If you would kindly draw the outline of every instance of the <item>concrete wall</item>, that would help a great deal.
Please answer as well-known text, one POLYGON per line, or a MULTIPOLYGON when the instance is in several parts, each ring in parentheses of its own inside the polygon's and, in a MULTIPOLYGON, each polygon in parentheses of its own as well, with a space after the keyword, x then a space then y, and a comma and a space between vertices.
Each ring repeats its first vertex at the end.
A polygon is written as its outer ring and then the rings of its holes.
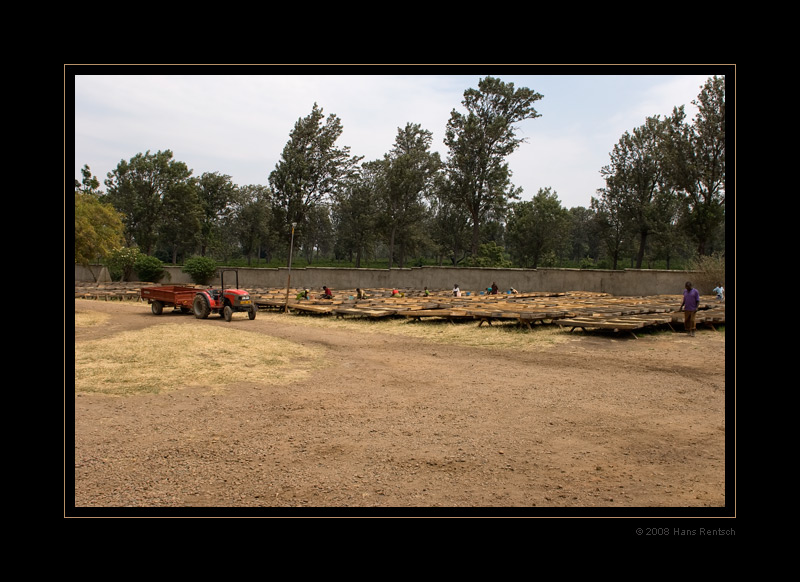
POLYGON ((101 283, 112 281, 107 268, 101 265, 93 265, 88 268, 80 265, 75 264, 75 281, 89 281, 101 283))
MULTIPOLYGON (((682 271, 652 270, 536 269, 503 269, 481 268, 421 267, 398 269, 370 269, 307 267, 291 269, 291 288, 306 287, 314 291, 326 285, 332 289, 381 288, 421 289, 427 286, 430 290, 450 290, 457 282, 463 291, 480 292, 496 282, 502 292, 512 286, 520 292, 539 291, 561 292, 568 291, 588 291, 608 293, 614 295, 644 296, 663 294, 680 294, 686 281, 697 277, 697 273, 682 271)), ((285 288, 287 284, 288 268, 239 268, 239 285, 244 288, 285 288)), ((164 267, 168 275, 159 282, 163 284, 192 284, 191 278, 178 267, 164 267)), ((76 281, 94 281, 85 269, 76 266, 76 281)), ((711 294, 711 289, 700 289, 701 294, 711 294)), ((97 273, 101 269, 94 267, 93 272, 97 273)), ((220 284, 218 276, 213 284, 220 284)))

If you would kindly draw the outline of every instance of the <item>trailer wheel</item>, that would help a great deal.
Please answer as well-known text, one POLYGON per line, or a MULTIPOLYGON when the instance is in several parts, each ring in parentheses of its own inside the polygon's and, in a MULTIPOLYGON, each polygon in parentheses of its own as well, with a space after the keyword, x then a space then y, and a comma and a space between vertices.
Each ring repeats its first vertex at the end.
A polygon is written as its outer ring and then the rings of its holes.
POLYGON ((250 320, 254 320, 256 317, 257 311, 257 307, 254 305, 252 305, 250 310, 249 311, 248 316, 250 320))
POLYGON ((151 305, 151 309, 153 314, 156 315, 161 315, 163 310, 163 304, 159 301, 153 301, 151 305))
POLYGON ((223 308, 223 310, 222 315, 226 321, 230 322, 232 318, 232 314, 233 312, 231 307, 227 305, 223 308))
POLYGON ((206 319, 210 312, 210 308, 207 301, 204 296, 200 295, 196 295, 193 304, 193 309, 196 319, 206 319))

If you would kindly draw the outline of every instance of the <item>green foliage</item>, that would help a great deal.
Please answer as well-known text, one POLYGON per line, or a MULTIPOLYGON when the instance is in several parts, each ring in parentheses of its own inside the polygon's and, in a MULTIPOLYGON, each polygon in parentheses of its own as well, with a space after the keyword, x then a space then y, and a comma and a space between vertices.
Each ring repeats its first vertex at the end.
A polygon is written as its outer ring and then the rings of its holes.
POLYGON ((81 169, 82 182, 75 181, 75 260, 76 264, 88 265, 93 262, 104 259, 113 249, 122 246, 124 228, 121 215, 110 204, 103 202, 102 192, 98 189, 100 181, 92 174, 88 164, 81 169))
POLYGON ((695 242, 698 254, 707 255, 713 251, 715 234, 725 221, 726 148, 725 77, 714 76, 708 79, 697 99, 692 102, 699 110, 692 123, 686 123, 683 106, 675 108, 666 149, 670 157, 669 175, 682 195, 683 204, 681 221, 685 234, 695 242))
POLYGON ((305 242, 309 215, 314 207, 324 202, 341 188, 349 177, 355 176, 358 162, 363 158, 357 156, 351 157, 349 147, 338 147, 334 144, 343 132, 341 121, 335 114, 329 115, 326 121, 322 109, 315 103, 308 117, 298 120, 281 155, 281 159, 267 179, 273 194, 271 211, 274 230, 284 235, 288 243, 291 239, 291 228, 287 227, 293 223, 298 225, 294 238, 300 244, 305 242))
POLYGON ((383 177, 381 162, 364 163, 360 176, 349 181, 343 189, 335 196, 332 208, 331 219, 337 231, 336 251, 338 256, 348 256, 353 257, 355 268, 363 267, 362 261, 367 258, 368 246, 375 242, 379 222, 374 209, 377 202, 377 190, 375 186, 383 177))
POLYGON ((129 246, 136 245, 148 254, 154 251, 163 217, 164 199, 172 189, 188 180, 192 172, 184 163, 172 159, 173 153, 169 150, 152 154, 148 151, 144 154, 140 153, 133 157, 130 162, 120 161, 116 169, 108 174, 105 183, 107 187, 107 198, 123 217, 126 241, 129 246))
POLYGON ((105 204, 99 201, 97 197, 92 194, 76 190, 75 195, 75 260, 77 264, 88 265, 93 262, 107 257, 112 250, 121 246, 123 239, 123 226, 121 217, 110 204, 105 204))
POLYGON ((553 266, 562 250, 568 247, 568 239, 571 221, 569 211, 561 207, 557 194, 548 187, 539 190, 532 200, 515 203, 510 208, 506 238, 511 255, 521 264, 528 267, 553 266))
POLYGON ((712 290, 719 284, 725 286, 725 257, 723 253, 715 253, 711 255, 698 256, 691 260, 688 269, 700 272, 694 278, 693 285, 702 294, 712 294, 712 290))
POLYGON ((208 257, 194 257, 186 261, 182 271, 188 274, 196 284, 207 285, 216 273, 217 269, 217 265, 215 261, 208 257))
POLYGON ((136 260, 134 266, 134 268, 138 276, 139 281, 148 281, 155 282, 162 278, 164 272, 163 263, 156 257, 140 254, 136 260))
MULTIPOLYGON (((532 200, 522 201, 520 188, 513 185, 507 159, 523 142, 520 123, 541 117, 534 107, 542 95, 489 76, 464 93, 463 113, 453 111, 444 135, 449 157, 445 163, 430 151, 431 133, 410 122, 400 129, 393 149, 380 159, 367 163, 337 143, 344 129, 336 115, 325 116, 316 102, 309 116, 298 120, 267 185, 236 186, 229 176, 209 171, 196 179, 186 164, 173 159, 171 150, 140 153, 107 174, 105 194, 87 165, 75 181, 75 263, 84 265, 106 262, 113 279, 128 279, 137 272, 142 279, 154 279, 161 268, 152 257, 174 265, 186 263, 185 271, 203 282, 213 276, 218 266, 285 267, 292 239, 294 255, 318 266, 388 268, 429 264, 494 267, 633 268, 684 269, 693 252, 704 255, 725 249, 725 77, 710 78, 697 98, 698 116, 690 122, 681 106, 662 121, 659 116, 646 118, 644 125, 624 134, 612 153, 611 164, 601 170, 607 181, 589 208, 564 209, 552 188, 541 188, 532 200), (149 259, 138 271, 136 248, 149 259), (481 247, 480 242, 495 240, 502 246, 481 247)), ((708 272, 711 288, 724 278, 724 263, 720 266, 694 265, 702 273, 708 272)))
POLYGON ((135 247, 122 247, 111 252, 106 259, 106 265, 112 280, 119 281, 132 281, 136 263, 140 255, 139 249, 135 247))
POLYGON ((544 96, 527 88, 514 89, 514 83, 505 83, 496 78, 487 77, 479 81, 479 88, 465 91, 462 103, 467 111, 466 115, 453 110, 446 127, 444 142, 449 151, 447 166, 448 179, 452 185, 451 195, 457 204, 468 211, 472 224, 471 252, 473 256, 478 254, 480 229, 490 213, 503 210, 509 201, 518 198, 520 192, 510 183, 511 174, 506 160, 524 140, 517 137, 515 124, 525 120, 540 117, 533 105, 544 96))
POLYGON ((421 237, 420 227, 426 216, 425 197, 429 196, 432 192, 441 163, 438 153, 431 152, 432 132, 423 129, 417 124, 408 123, 404 129, 399 129, 394 148, 383 160, 381 186, 378 190, 379 227, 388 244, 390 268, 396 258, 400 267, 404 266, 405 254, 415 247, 421 237))
POLYGON ((511 261, 506 259, 505 254, 505 249, 497 245, 495 241, 491 241, 480 245, 478 255, 467 258, 465 266, 476 267, 508 268, 512 266, 511 261))

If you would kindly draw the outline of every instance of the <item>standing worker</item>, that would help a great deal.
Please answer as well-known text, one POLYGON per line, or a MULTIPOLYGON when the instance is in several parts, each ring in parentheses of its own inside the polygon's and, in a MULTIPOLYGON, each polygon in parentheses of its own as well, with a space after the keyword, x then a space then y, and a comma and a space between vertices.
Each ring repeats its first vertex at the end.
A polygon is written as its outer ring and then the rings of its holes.
POLYGON ((698 290, 693 288, 692 282, 686 281, 683 293, 683 300, 681 304, 680 311, 684 311, 685 328, 687 332, 691 337, 695 337, 696 321, 695 317, 699 304, 700 297, 698 290))

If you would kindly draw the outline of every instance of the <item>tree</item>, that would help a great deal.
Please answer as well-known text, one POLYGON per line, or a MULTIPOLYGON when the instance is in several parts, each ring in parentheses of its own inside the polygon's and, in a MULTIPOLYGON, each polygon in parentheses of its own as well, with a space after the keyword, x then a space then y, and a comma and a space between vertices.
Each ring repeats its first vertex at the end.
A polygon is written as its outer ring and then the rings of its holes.
POLYGON ((432 206, 433 218, 432 223, 434 227, 431 235, 433 240, 437 245, 440 253, 447 256, 451 265, 455 266, 465 259, 470 245, 471 230, 469 223, 469 216, 464 209, 452 203, 449 198, 443 197, 436 199, 432 206))
POLYGON ((101 202, 95 195, 82 191, 76 190, 75 195, 75 263, 85 266, 102 260, 122 245, 124 228, 120 214, 109 204, 101 202))
POLYGON ((653 231, 658 218, 658 209, 668 203, 658 199, 672 196, 672 192, 666 183, 664 156, 664 143, 666 122, 655 116, 647 119, 644 125, 634 129, 632 133, 625 132, 610 155, 611 163, 600 171, 605 180, 609 191, 613 191, 621 212, 620 216, 638 236, 639 243, 636 259, 636 268, 641 268, 648 237, 653 231))
POLYGON ((679 223, 681 212, 681 201, 676 192, 672 191, 669 195, 657 196, 654 207, 654 217, 652 235, 652 242, 648 255, 654 258, 665 260, 669 270, 671 262, 679 253, 684 254, 688 249, 684 237, 680 235, 679 223))
POLYGON ((136 278, 134 276, 137 261, 143 256, 137 247, 121 247, 112 251, 107 257, 106 262, 111 276, 113 280, 128 281, 132 281, 136 278))
POLYGON ((725 220, 725 183, 726 179, 725 132, 725 77, 714 77, 707 80, 696 101, 691 102, 699 108, 692 124, 686 123, 683 106, 675 108, 669 126, 670 146, 668 150, 670 177, 684 197, 684 230, 695 242, 698 254, 703 255, 710 251, 711 243, 725 220))
POLYGON ((444 143, 450 148, 447 167, 453 187, 454 202, 466 208, 470 215, 472 223, 472 253, 477 255, 480 241, 480 230, 485 214, 493 209, 504 206, 510 200, 518 198, 519 192, 514 190, 510 182, 511 173, 505 160, 524 140, 516 137, 514 125, 524 120, 540 117, 532 105, 543 96, 527 88, 514 89, 514 83, 505 83, 495 78, 487 77, 479 81, 478 89, 467 89, 462 102, 467 111, 466 115, 453 110, 447 125, 444 143))
POLYGON ((253 255, 260 256, 261 249, 270 244, 269 220, 270 216, 270 193, 266 187, 258 185, 249 185, 238 189, 230 227, 239 243, 243 254, 247 257, 247 262, 249 267, 253 255))
POLYGON ((337 251, 352 258, 355 253, 355 267, 359 269, 367 248, 374 240, 377 228, 377 217, 375 211, 377 204, 377 183, 382 172, 382 161, 363 164, 359 175, 350 179, 345 186, 334 195, 331 213, 333 225, 337 236, 337 251))
POLYGON ((269 176, 269 183, 273 191, 272 213, 276 231, 285 235, 288 244, 292 222, 299 225, 295 238, 298 243, 302 242, 304 229, 311 207, 331 196, 344 186, 346 179, 355 173, 360 157, 349 157, 349 147, 337 148, 336 143, 342 132, 341 120, 333 113, 323 122, 324 117, 322 109, 315 103, 309 116, 297 121, 282 152, 281 159, 269 176))
POLYGON ((151 155, 149 150, 144 154, 139 153, 128 162, 121 160, 115 170, 108 173, 105 183, 107 187, 107 198, 123 216, 126 244, 130 246, 136 245, 146 254, 150 254, 158 238, 158 228, 161 218, 163 197, 170 188, 188 179, 192 173, 183 162, 173 160, 173 153, 168 150, 151 155))
POLYGON ((612 269, 616 270, 622 253, 629 245, 625 222, 623 216, 622 204, 618 195, 611 187, 598 190, 599 197, 591 199, 591 207, 596 213, 595 220, 597 231, 605 247, 607 256, 612 259, 612 269))
POLYGON ((92 195, 99 199, 103 195, 99 188, 99 181, 96 176, 92 175, 88 165, 84 165, 81 170, 82 178, 81 182, 75 181, 75 191, 92 195))
POLYGON ((193 257, 185 261, 182 271, 188 274, 196 284, 205 285, 209 283, 216 274, 218 270, 216 262, 209 257, 193 257))
MULTIPOLYGON (((383 160, 382 168, 385 174, 379 196, 381 212, 381 221, 387 240, 389 251, 389 268, 392 268, 395 255, 395 245, 399 243, 402 249, 413 241, 415 225, 419 225, 425 214, 424 198, 431 194, 431 189, 441 164, 438 153, 430 151, 432 132, 421 129, 420 125, 408 123, 403 129, 398 128, 398 132, 393 149, 383 160)), ((400 267, 402 267, 405 252, 401 251, 400 267)))
POLYGON ((480 245, 479 251, 478 255, 472 255, 467 264, 472 267, 480 267, 503 268, 512 267, 511 261, 507 260, 505 254, 505 250, 502 246, 498 246, 494 240, 480 245))
POLYGON ((165 192, 161 203, 162 212, 158 230, 160 246, 169 252, 172 264, 177 264, 179 255, 186 256, 194 252, 198 243, 203 215, 203 211, 199 199, 197 183, 193 180, 187 180, 171 185, 165 192))
POLYGON ((200 256, 204 256, 220 242, 221 236, 220 228, 232 211, 232 206, 236 197, 236 187, 232 182, 231 177, 217 172, 210 173, 206 171, 197 182, 197 194, 201 210, 199 239, 200 251, 200 256))
POLYGON ((507 241, 509 249, 519 263, 532 268, 538 268, 546 255, 557 256, 568 242, 570 218, 569 211, 562 208, 556 193, 549 188, 540 189, 531 201, 523 201, 512 204, 507 229, 507 241))
POLYGON ((327 254, 333 246, 333 229, 331 221, 329 204, 327 202, 316 204, 309 209, 304 224, 304 230, 302 238, 303 242, 302 250, 308 264, 311 264, 316 253, 317 257, 327 254))
POLYGON ((440 173, 435 181, 434 194, 431 200, 431 218, 429 222, 431 229, 430 235, 433 242, 436 246, 440 266, 444 255, 448 257, 451 265, 455 266, 465 259, 470 245, 471 232, 469 215, 466 209, 453 201, 457 198, 451 193, 455 186, 451 182, 447 173, 440 173))
POLYGON ((156 257, 145 255, 139 255, 134 264, 134 271, 136 272, 138 281, 150 281, 155 282, 160 280, 165 275, 165 271, 163 267, 163 263, 156 257))
POLYGON ((599 256, 599 241, 594 223, 595 213, 589 208, 578 206, 569 209, 570 219, 570 227, 569 246, 567 258, 573 261, 577 261, 581 262, 588 261, 592 264, 599 256))
POLYGON ((75 263, 91 269, 91 264, 102 261, 123 244, 124 240, 124 228, 121 215, 113 207, 110 203, 104 202, 104 194, 99 189, 99 180, 92 174, 88 165, 84 165, 81 171, 82 181, 75 180, 75 238, 74 243, 75 263))

